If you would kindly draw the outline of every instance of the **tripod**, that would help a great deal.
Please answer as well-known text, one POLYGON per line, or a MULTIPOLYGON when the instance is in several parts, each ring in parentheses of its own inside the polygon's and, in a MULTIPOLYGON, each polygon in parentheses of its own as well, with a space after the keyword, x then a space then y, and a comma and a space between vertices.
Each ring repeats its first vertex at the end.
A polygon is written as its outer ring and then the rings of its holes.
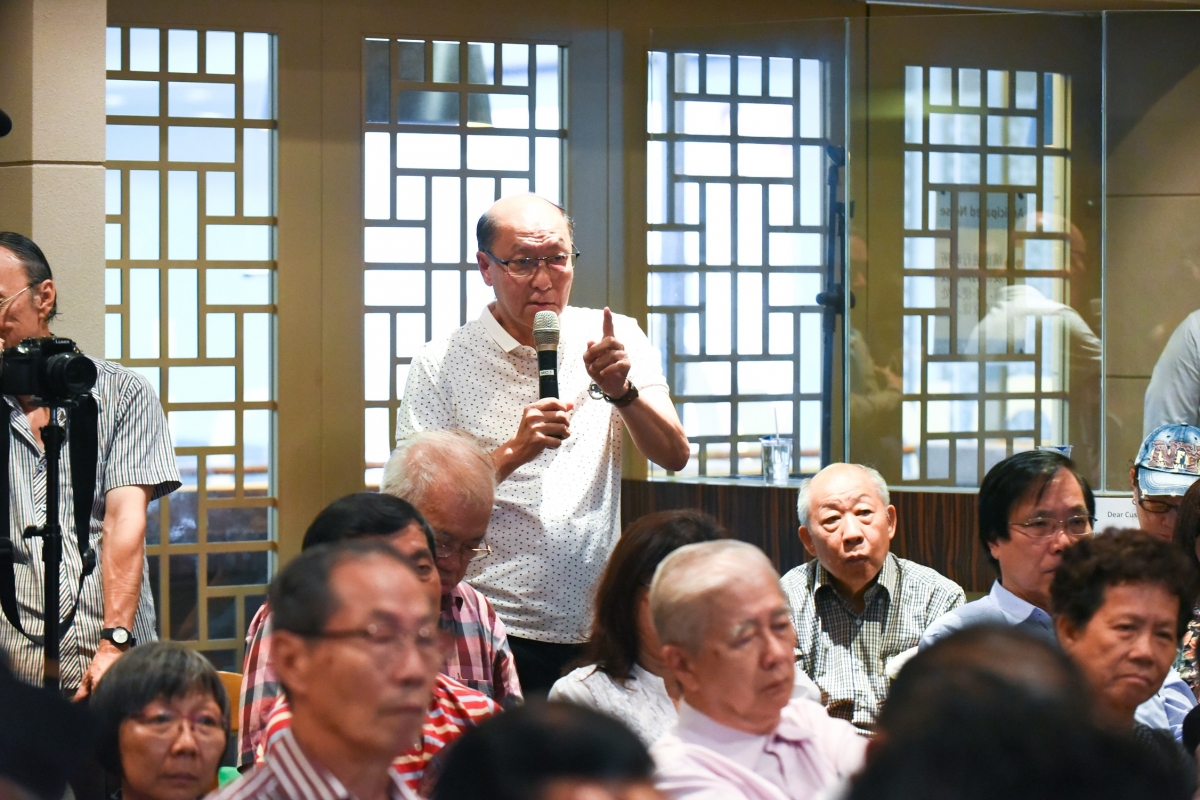
MULTIPOLYGON (((61 679, 60 656, 60 579, 63 541, 59 515, 60 497, 59 477, 62 447, 66 439, 66 430, 58 421, 58 411, 67 409, 67 405, 48 404, 51 421, 40 430, 46 458, 46 505, 45 522, 41 527, 29 526, 24 532, 24 538, 41 537, 43 546, 44 580, 43 632, 44 654, 43 687, 58 692, 61 679)), ((86 553, 82 553, 84 575, 90 573, 95 565, 95 552, 89 548, 86 553)))

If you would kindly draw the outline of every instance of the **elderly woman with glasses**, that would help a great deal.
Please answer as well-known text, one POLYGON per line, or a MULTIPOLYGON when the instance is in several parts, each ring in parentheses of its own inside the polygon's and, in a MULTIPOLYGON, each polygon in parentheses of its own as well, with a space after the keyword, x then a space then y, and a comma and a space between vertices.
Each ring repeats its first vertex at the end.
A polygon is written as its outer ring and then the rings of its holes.
POLYGON ((99 729, 99 757, 104 767, 121 779, 121 800, 196 800, 215 786, 218 767, 229 736, 229 699, 213 666, 200 654, 174 642, 156 642, 134 648, 117 660, 99 683, 90 704, 99 729))

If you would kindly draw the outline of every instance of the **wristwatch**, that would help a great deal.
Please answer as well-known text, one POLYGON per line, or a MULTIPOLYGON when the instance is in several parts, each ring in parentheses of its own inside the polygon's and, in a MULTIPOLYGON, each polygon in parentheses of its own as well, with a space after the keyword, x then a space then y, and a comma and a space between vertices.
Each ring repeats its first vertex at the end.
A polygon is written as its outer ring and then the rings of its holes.
POLYGON ((618 408, 623 408, 628 406, 640 396, 637 388, 632 382, 628 382, 629 387, 626 393, 619 398, 614 398, 606 394, 603 395, 605 401, 618 408))
POLYGON ((108 640, 119 646, 129 645, 131 647, 136 646, 136 641, 132 634, 128 629, 119 626, 112 628, 103 628, 100 633, 100 638, 108 640))

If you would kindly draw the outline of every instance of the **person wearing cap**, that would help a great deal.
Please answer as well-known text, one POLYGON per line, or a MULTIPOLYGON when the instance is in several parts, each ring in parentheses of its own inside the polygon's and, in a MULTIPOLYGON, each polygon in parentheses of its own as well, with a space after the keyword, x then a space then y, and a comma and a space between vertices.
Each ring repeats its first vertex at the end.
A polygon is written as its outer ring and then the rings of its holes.
POLYGON ((1141 529, 1161 539, 1172 542, 1182 497, 1196 480, 1200 478, 1200 428, 1182 424, 1161 425, 1151 432, 1142 443, 1130 475, 1133 497, 1141 529))
POLYGON ((671 399, 658 354, 634 319, 603 310, 568 306, 576 259, 570 220, 560 207, 533 194, 502 198, 479 219, 476 232, 478 264, 483 281, 496 295, 477 319, 428 343, 412 360, 397 420, 397 443, 425 430, 461 430, 488 449, 496 470, 495 508, 486 533, 494 554, 469 568, 466 580, 489 599, 505 626, 525 696, 546 694, 570 662, 580 657, 591 618, 591 597, 620 532, 620 498, 623 430, 643 456, 669 470, 681 470, 690 460, 690 446, 671 399), (533 330, 536 315, 547 310, 559 316, 561 332, 557 350, 559 398, 539 398, 539 370, 533 330))

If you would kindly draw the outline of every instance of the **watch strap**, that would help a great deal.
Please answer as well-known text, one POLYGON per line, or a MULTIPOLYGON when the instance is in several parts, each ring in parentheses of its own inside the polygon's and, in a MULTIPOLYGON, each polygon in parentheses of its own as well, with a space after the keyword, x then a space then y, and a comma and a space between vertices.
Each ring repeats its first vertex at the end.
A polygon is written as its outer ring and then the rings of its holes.
POLYGON ((628 391, 617 400, 605 393, 604 399, 617 408, 623 408, 628 406, 632 403, 640 396, 637 388, 630 380, 628 391))
POLYGON ((100 633, 100 638, 111 641, 119 646, 129 645, 131 647, 136 646, 136 640, 131 631, 122 627, 116 627, 112 628, 103 628, 100 633), (118 630, 125 634, 126 641, 117 643, 116 638, 118 630))

